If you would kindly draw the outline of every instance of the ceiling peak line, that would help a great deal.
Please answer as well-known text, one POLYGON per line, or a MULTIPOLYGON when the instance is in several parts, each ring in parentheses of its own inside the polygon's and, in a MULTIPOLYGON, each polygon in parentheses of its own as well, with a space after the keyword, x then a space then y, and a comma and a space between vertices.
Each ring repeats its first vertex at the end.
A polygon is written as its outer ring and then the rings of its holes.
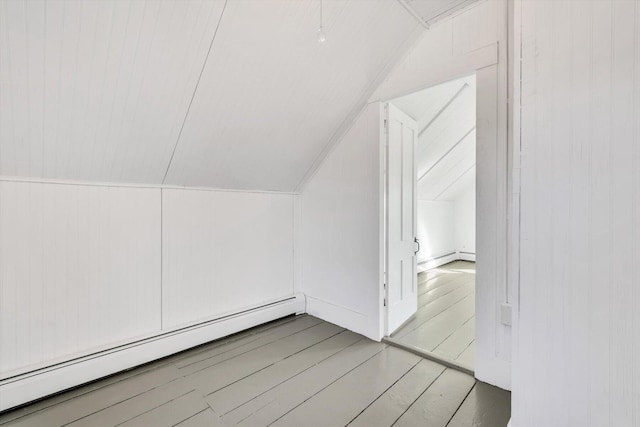
POLYGON ((215 40, 223 17, 227 6, 228 0, 225 0, 223 7, 217 22, 215 30, 204 60, 190 100, 177 137, 166 169, 162 180, 162 184, 165 184, 169 172, 182 134, 186 122, 203 74, 207 63, 215 40))
POLYGON ((428 30, 430 27, 429 25, 418 13, 407 1, 408 0, 397 0, 409 14, 417 20, 421 25, 423 27, 428 30))
POLYGON ((419 182, 434 168, 448 155, 463 141, 467 138, 467 136, 471 134, 476 128, 474 124, 457 142, 438 159, 433 165, 418 178, 417 182, 419 182))
POLYGON ((453 102, 464 90, 464 89, 470 85, 468 83, 464 83, 462 86, 452 97, 437 113, 418 133, 418 139, 438 118, 453 102))

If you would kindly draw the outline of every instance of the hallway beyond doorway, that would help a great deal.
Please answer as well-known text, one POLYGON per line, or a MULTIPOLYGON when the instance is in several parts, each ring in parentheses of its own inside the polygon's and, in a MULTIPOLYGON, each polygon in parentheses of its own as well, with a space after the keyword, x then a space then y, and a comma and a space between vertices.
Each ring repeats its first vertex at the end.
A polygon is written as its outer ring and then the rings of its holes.
POLYGON ((391 336, 395 341, 421 349, 447 361, 452 361, 473 372, 474 366, 475 309, 475 262, 456 261, 418 274, 418 312, 391 336))

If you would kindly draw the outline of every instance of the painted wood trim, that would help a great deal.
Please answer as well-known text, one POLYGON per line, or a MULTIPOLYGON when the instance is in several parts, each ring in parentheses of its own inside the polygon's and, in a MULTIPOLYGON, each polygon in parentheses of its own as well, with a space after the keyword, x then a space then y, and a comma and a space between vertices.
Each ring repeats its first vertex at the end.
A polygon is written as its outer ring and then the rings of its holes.
POLYGON ((372 334, 368 327, 368 320, 366 315, 357 311, 352 310, 346 307, 342 306, 313 297, 306 295, 306 313, 313 316, 320 318, 326 321, 346 328, 354 332, 359 333, 375 341, 380 341, 380 338, 372 334))
POLYGON ((402 96, 446 82, 457 78, 466 76, 479 69, 498 64, 498 43, 496 42, 463 55, 453 57, 442 63, 434 63, 428 75, 422 75, 418 86, 414 82, 410 82, 403 87, 397 87, 389 89, 382 87, 368 100, 370 102, 387 100, 402 96))
POLYGON ((474 371, 471 369, 457 362, 443 357, 437 354, 403 342, 391 337, 383 337, 383 342, 410 352, 426 359, 431 360, 448 367, 462 372, 475 377, 474 371))
POLYGON ((91 381, 159 359, 170 355, 238 332, 292 314, 302 314, 305 309, 304 295, 298 294, 289 298, 170 332, 154 336, 132 343, 39 370, 14 377, 0 382, 0 412, 91 381))
POLYGON ((208 187, 186 186, 163 184, 139 183, 126 183, 110 182, 86 181, 38 178, 7 176, 0 176, 0 182, 21 182, 30 183, 51 184, 68 185, 91 186, 125 188, 162 189, 192 190, 199 191, 226 192, 254 193, 261 194, 271 194, 298 195, 301 193, 294 192, 252 189, 232 189, 208 187))
POLYGON ((422 261, 419 261, 418 264, 420 267, 428 269, 437 268, 437 267, 459 260, 457 251, 452 253, 448 254, 422 261))

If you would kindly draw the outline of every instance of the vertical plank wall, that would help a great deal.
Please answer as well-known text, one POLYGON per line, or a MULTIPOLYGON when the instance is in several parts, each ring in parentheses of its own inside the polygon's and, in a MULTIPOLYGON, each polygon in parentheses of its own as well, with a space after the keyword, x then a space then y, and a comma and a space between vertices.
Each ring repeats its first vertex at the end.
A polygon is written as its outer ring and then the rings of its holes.
POLYGON ((156 332, 160 331, 160 189, 152 189, 14 182, 0 181, 0 373, 5 376, 18 370, 25 370, 156 332))
POLYGON ((293 194, 260 193, 7 181, 0 180, 0 376, 6 377, 173 329, 224 315, 293 295, 293 194))
POLYGON ((515 349, 512 427, 542 426, 606 426, 627 427, 640 425, 640 161, 640 2, 615 0, 602 1, 556 0, 554 1, 522 1, 522 103, 521 272, 519 330, 515 349))
POLYGON ((170 328, 179 326, 272 301, 293 295, 293 196, 288 194, 206 191, 198 190, 175 190, 163 189, 163 328, 170 328))

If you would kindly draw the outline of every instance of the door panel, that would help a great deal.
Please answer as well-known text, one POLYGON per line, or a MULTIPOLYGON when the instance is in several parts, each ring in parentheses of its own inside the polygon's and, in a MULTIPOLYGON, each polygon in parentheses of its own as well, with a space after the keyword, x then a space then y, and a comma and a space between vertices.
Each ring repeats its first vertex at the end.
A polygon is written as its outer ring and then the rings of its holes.
POLYGON ((417 311, 417 305, 415 240, 416 230, 416 204, 415 200, 416 176, 414 160, 416 133, 416 122, 394 106, 389 104, 387 110, 387 192, 387 301, 388 308, 387 331, 389 335, 417 311))

